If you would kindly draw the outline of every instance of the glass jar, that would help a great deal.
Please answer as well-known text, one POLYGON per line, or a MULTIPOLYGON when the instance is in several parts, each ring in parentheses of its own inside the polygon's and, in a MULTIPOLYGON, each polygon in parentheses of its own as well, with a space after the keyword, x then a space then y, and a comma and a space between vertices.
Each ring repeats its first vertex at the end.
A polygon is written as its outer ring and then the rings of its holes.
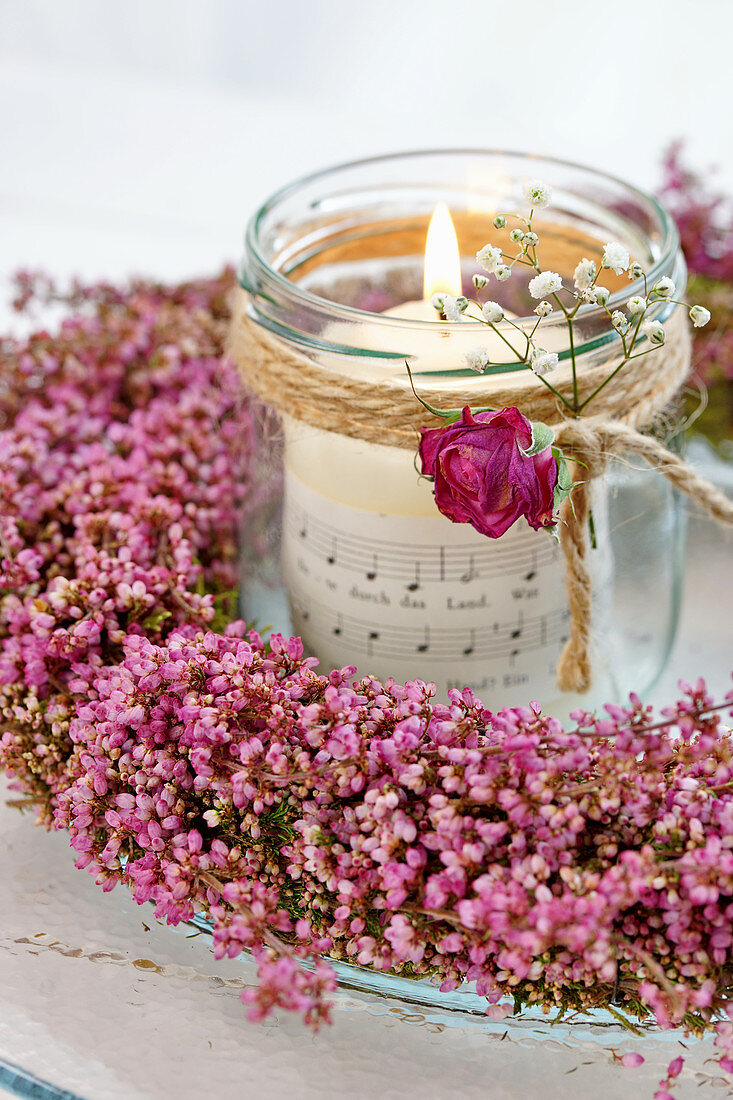
MULTIPOLYGON (((360 675, 436 681, 438 697, 468 685, 492 708, 537 700, 554 714, 649 690, 665 665, 678 618, 683 544, 682 513, 667 482, 637 459, 610 461, 604 475, 591 482, 593 526, 592 688, 581 696, 557 691, 554 668, 568 635, 569 614, 562 553, 550 533, 532 531, 522 519, 499 540, 489 540, 468 525, 452 523, 437 511, 431 487, 416 471, 415 450, 365 440, 299 420, 296 407, 281 416, 282 432, 263 419, 260 494, 243 531, 241 613, 251 623, 302 636, 306 651, 320 657, 322 670, 354 664, 360 675)), ((559 272, 569 285, 580 257, 599 258, 605 241, 620 241, 646 271, 650 286, 664 275, 683 288, 687 276, 675 225, 657 201, 619 180, 562 161, 491 151, 446 151, 389 156, 342 166, 304 179, 279 192, 256 213, 249 225, 240 276, 248 317, 287 348, 340 377, 368 381, 375 394, 387 383, 409 384, 405 363, 409 363, 416 388, 439 385, 444 393, 475 391, 474 406, 487 404, 487 388, 510 382, 529 387, 541 385, 508 351, 497 358, 497 337, 489 370, 479 377, 466 366, 465 353, 488 339, 486 327, 474 321, 452 324, 400 316, 401 305, 421 299, 425 238, 430 215, 441 199, 451 211, 461 251, 464 293, 474 298, 475 251, 495 237, 494 214, 523 210, 522 183, 538 176, 553 188, 552 206, 535 218, 543 268, 559 272)), ((619 354, 619 338, 600 307, 583 306, 574 324, 578 376, 609 363, 619 354)), ((526 281, 515 276, 503 284, 493 280, 482 296, 497 300, 524 330, 536 323, 526 281)), ((560 354, 560 372, 568 370, 570 351, 565 316, 558 311, 542 322, 542 346, 560 354)), ((643 283, 603 270, 611 311, 644 290, 643 283)), ((668 409, 662 421, 667 444, 673 434, 675 409, 668 409)), ((667 321, 675 306, 660 301, 655 318, 667 321)), ((654 385, 655 357, 649 357, 650 388, 654 385)))

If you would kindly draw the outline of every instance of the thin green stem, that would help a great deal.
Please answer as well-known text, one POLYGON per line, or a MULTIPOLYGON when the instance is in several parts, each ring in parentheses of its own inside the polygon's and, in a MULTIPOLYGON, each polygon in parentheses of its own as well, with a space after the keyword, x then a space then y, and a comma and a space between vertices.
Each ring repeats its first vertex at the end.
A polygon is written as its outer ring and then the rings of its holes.
POLYGON ((577 372, 574 337, 574 327, 572 318, 566 315, 570 349, 572 373, 573 393, 573 408, 576 415, 579 410, 577 372))
POLYGON ((604 388, 619 372, 625 366, 629 360, 628 354, 618 366, 611 373, 578 407, 575 411, 578 416, 585 408, 604 388))
POLYGON ((536 374, 537 379, 541 382, 554 394, 555 394, 565 407, 572 412, 576 412, 572 404, 565 398, 563 394, 544 378, 543 376, 536 374))

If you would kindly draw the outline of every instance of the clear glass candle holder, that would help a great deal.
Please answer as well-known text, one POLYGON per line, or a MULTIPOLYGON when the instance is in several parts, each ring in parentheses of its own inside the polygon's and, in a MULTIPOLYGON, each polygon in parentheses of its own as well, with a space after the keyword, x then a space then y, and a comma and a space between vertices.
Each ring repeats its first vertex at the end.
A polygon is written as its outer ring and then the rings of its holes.
MULTIPOLYGON (((452 688, 471 687, 490 708, 538 701, 555 714, 649 689, 661 672, 670 649, 678 616, 683 543, 682 511, 666 480, 637 459, 610 461, 604 476, 592 479, 593 546, 592 688, 581 696, 558 692, 555 667, 568 635, 569 614, 562 554, 555 538, 520 521, 498 540, 490 540, 466 524, 453 524, 438 512, 430 484, 418 475, 414 451, 320 429, 285 412, 276 426, 270 416, 262 418, 261 485, 242 537, 241 614, 251 623, 302 636, 306 651, 319 657, 322 670, 354 664, 358 675, 435 681, 440 699, 452 688)), ((293 183, 266 202, 249 223, 240 277, 249 317, 283 343, 338 376, 366 380, 376 389, 390 381, 408 385, 407 362, 419 393, 421 384, 476 393, 475 405, 485 404, 486 386, 508 380, 529 388, 542 384, 507 352, 480 377, 468 368, 464 354, 487 340, 487 328, 476 322, 447 323, 399 317, 400 304, 421 299, 426 229, 437 202, 446 202, 456 226, 465 294, 474 298, 475 251, 498 236, 492 224, 496 212, 523 212, 522 183, 538 176, 553 187, 552 205, 534 220, 541 239, 541 263, 570 283, 580 257, 599 258, 605 241, 620 241, 646 270, 650 286, 665 275, 684 288, 686 272, 675 224, 655 199, 614 178, 562 161, 492 151, 445 151, 390 156, 342 166, 293 183)), ((603 309, 583 306, 574 325, 578 375, 618 357, 620 342, 603 309)), ((493 281, 479 296, 498 301, 527 332, 536 322, 526 280, 516 274, 505 283, 493 281)), ((543 322, 542 345, 560 355, 560 373, 569 371, 570 351, 565 317, 558 310, 543 322)), ((603 281, 612 292, 609 309, 619 308, 644 285, 604 270, 603 281)), ((668 446, 674 435, 675 407, 659 420, 668 446)), ((655 317, 667 321, 675 306, 660 301, 655 317)), ((655 357, 649 356, 649 383, 654 386, 655 357)))

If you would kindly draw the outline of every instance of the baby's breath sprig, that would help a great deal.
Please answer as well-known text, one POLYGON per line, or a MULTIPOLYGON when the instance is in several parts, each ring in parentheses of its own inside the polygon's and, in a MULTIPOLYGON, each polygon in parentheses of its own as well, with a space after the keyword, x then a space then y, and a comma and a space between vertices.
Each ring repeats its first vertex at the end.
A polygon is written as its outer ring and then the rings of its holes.
MULTIPOLYGON (((547 207, 552 199, 551 187, 539 180, 530 180, 523 187, 523 195, 530 208, 528 215, 498 213, 493 221, 495 229, 505 229, 512 221, 508 239, 518 247, 513 255, 491 241, 477 251, 476 260, 484 273, 473 275, 473 285, 478 292, 489 286, 492 276, 502 283, 510 278, 518 266, 529 267, 533 273, 528 283, 528 292, 538 303, 534 310, 537 320, 529 331, 507 316, 499 303, 440 294, 434 296, 433 304, 445 320, 459 321, 465 318, 483 323, 506 345, 517 361, 533 372, 573 416, 580 416, 605 387, 630 361, 658 350, 666 341, 665 329, 658 317, 659 308, 666 304, 685 304, 674 296, 676 288, 672 279, 666 276, 658 279, 650 288, 646 271, 638 261, 632 261, 627 248, 622 243, 611 241, 604 245, 600 262, 582 256, 574 270, 572 287, 567 285, 559 273, 543 267, 538 256, 540 237, 533 224, 535 211, 547 207), (575 326, 578 313, 585 306, 596 306, 604 311, 622 343, 621 361, 591 393, 582 399, 579 394, 575 326), (563 314, 567 325, 572 381, 572 398, 563 394, 545 377, 559 365, 559 355, 540 346, 537 337, 542 322, 557 310, 563 314), (643 280, 643 293, 630 296, 623 309, 611 310, 608 305, 612 292, 598 281, 604 270, 619 275, 626 271, 630 280, 643 280)), ((489 348, 478 346, 465 354, 468 366, 479 373, 485 372, 492 363, 489 348)), ((694 327, 701 327, 708 323, 711 313, 702 305, 693 305, 688 312, 694 327)))

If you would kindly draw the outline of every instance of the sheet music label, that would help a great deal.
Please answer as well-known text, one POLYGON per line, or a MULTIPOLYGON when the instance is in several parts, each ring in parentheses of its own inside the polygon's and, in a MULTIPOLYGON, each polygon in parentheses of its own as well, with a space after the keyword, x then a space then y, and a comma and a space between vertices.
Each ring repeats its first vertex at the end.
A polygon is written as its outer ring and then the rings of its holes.
POLYGON ((569 631, 563 565, 558 544, 549 532, 534 532, 521 520, 499 540, 490 540, 467 525, 453 523, 437 512, 430 516, 388 515, 365 511, 324 497, 307 487, 291 470, 286 469, 283 527, 283 574, 290 601, 294 631, 302 637, 307 652, 319 656, 322 669, 356 663, 359 675, 371 673, 382 679, 390 675, 401 681, 418 677, 436 682, 439 697, 445 698, 448 688, 470 686, 489 704, 492 691, 503 706, 533 698, 551 698, 555 693, 555 663, 569 631))

